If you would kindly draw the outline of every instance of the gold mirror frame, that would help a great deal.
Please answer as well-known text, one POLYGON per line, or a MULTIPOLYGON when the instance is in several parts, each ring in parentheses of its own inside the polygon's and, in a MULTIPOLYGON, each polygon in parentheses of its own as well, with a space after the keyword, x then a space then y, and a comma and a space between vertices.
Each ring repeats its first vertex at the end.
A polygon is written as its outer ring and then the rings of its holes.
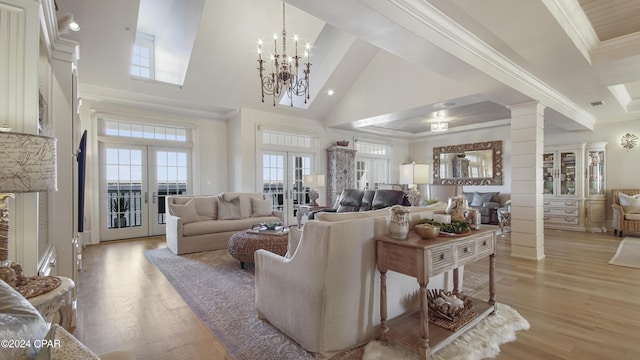
POLYGON ((456 185, 502 185, 503 174, 502 141, 491 141, 485 142, 437 147, 433 147, 433 184, 456 185), (440 178, 440 155, 448 153, 464 153, 470 151, 480 151, 482 150, 492 150, 492 173, 493 177, 475 178, 440 178))

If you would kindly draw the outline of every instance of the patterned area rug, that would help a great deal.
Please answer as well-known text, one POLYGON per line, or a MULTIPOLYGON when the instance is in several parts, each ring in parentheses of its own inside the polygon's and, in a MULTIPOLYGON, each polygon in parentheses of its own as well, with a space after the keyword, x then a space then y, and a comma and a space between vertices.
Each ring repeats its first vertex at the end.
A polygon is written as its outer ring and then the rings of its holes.
MULTIPOLYGON (((145 251, 146 258, 159 269, 191 308, 204 322, 235 360, 288 359, 314 359, 313 355, 306 351, 271 325, 258 319, 255 310, 254 264, 246 264, 245 269, 240 269, 239 262, 230 256, 227 250, 210 251, 178 256, 165 248, 145 251)), ((471 295, 486 286, 487 275, 482 274, 478 275, 465 270, 464 292, 471 295)), ((330 360, 361 360, 370 347, 375 347, 377 342, 372 342, 367 347, 363 346, 335 356, 330 360)), ((391 347, 384 347, 386 359, 404 359, 402 349, 391 347)), ((444 354, 446 350, 464 354, 465 350, 459 344, 463 336, 437 353, 444 354)), ((486 319, 475 326, 480 328, 486 319)), ((500 304, 500 309, 508 306, 500 304)), ((499 344, 490 343, 496 348, 499 344)))
POLYGON ((176 256, 168 248, 145 251, 145 255, 165 276, 195 313, 201 318, 235 360, 314 359, 313 355, 308 352, 269 324, 258 319, 255 308, 254 264, 246 264, 244 270, 240 268, 240 263, 229 255, 227 250, 210 251, 176 256))
POLYGON ((629 237, 625 237, 620 243, 616 253, 612 259, 610 260, 609 264, 620 266, 635 268, 640 268, 640 238, 629 237))

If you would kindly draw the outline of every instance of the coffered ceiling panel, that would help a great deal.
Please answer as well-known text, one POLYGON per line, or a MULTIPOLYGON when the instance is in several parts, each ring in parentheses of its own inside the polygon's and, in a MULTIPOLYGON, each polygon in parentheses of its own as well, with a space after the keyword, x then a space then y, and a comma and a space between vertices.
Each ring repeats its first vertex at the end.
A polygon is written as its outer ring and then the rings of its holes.
POLYGON ((604 41, 609 40, 633 33, 640 32, 640 1, 636 0, 578 0, 585 14, 589 20, 600 41, 604 41))

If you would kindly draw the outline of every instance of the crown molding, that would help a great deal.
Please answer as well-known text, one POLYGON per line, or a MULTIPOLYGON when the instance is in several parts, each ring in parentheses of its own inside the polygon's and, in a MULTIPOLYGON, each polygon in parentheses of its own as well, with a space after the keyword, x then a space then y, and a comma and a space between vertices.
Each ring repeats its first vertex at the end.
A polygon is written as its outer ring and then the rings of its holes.
POLYGON ((201 119, 220 120, 227 120, 233 111, 195 109, 193 104, 177 100, 173 100, 170 104, 166 98, 144 95, 137 93, 130 92, 92 85, 91 84, 81 83, 79 87, 81 99, 109 105, 116 105, 127 106, 145 111, 156 111, 188 116, 201 119))
MULTIPOLYGON (((592 130, 596 121, 595 117, 562 94, 531 74, 462 26, 425 0, 388 0, 393 4, 442 37, 440 43, 455 45, 456 49, 440 47, 453 54, 458 53, 462 50, 465 57, 458 57, 479 70, 534 99, 552 108, 588 129, 592 130)), ((425 40, 433 42, 433 38, 425 40)))

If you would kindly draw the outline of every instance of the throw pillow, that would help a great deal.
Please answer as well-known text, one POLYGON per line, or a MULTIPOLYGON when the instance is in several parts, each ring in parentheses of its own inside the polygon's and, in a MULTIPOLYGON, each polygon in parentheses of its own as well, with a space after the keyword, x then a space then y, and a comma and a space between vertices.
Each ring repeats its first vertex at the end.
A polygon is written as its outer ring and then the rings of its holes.
POLYGON ((221 195, 218 201, 218 220, 226 220, 241 219, 240 206, 240 198, 236 197, 227 202, 221 195))
POLYGON ((100 360, 100 358, 88 348, 79 341, 62 327, 55 323, 52 324, 43 344, 51 344, 51 346, 43 346, 41 350, 36 356, 36 360, 45 359, 85 359, 89 360, 93 359, 100 360))
POLYGON ((261 199, 251 198, 252 208, 252 217, 256 217, 269 216, 272 214, 273 206, 273 202, 271 198, 261 199))
POLYGON ((640 194, 632 196, 622 193, 618 193, 619 197, 619 203, 623 208, 625 213, 636 214, 640 213, 640 194))
POLYGON ((474 194, 472 203, 469 205, 472 206, 480 207, 484 206, 484 203, 490 202, 492 197, 492 193, 482 193, 475 192, 474 194))
POLYGON ((193 222, 199 221, 200 219, 195 206, 195 202, 192 198, 191 200, 184 204, 169 204, 169 209, 171 214, 178 217, 182 218, 183 224, 187 224, 193 222))

